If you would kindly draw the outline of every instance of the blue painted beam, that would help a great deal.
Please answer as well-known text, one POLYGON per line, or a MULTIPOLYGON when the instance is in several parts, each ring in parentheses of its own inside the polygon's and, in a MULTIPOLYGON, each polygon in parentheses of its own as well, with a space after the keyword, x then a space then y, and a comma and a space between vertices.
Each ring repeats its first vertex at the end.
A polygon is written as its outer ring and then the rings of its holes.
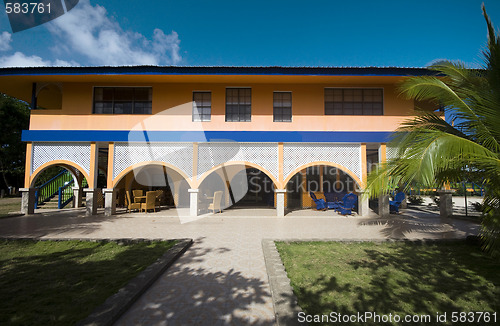
POLYGON ((274 142, 334 142, 349 143, 372 142, 388 142, 391 136, 392 132, 372 132, 316 131, 143 131, 73 130, 23 130, 22 137, 22 141, 37 142, 148 142, 274 142))

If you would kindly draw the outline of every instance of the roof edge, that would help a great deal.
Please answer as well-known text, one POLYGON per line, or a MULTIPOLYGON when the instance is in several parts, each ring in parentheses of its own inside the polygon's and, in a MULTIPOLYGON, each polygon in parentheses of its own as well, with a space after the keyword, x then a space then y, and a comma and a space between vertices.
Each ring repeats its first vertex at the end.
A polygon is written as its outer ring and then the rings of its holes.
POLYGON ((294 75, 327 76, 410 76, 437 75, 436 71, 431 70, 427 68, 409 67, 376 67, 372 66, 366 67, 296 67, 274 66, 92 66, 90 67, 29 67, 7 68, 0 68, 0 76, 46 75, 294 75))

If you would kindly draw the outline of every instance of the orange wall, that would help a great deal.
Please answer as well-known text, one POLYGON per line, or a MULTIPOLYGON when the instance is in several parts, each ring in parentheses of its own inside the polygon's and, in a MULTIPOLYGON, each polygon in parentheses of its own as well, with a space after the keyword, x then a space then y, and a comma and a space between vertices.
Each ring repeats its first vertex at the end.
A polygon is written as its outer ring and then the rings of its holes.
POLYGON ((384 83, 343 83, 339 81, 325 83, 281 83, 277 84, 261 83, 169 83, 141 84, 71 83, 63 83, 62 110, 41 110, 32 112, 30 130, 126 130, 137 129, 158 130, 233 130, 316 131, 392 131, 404 120, 413 114, 413 101, 407 101, 397 96, 395 85, 384 83), (93 86, 153 86, 153 115, 112 115, 92 114, 92 106, 93 86), (367 87, 384 89, 384 116, 324 116, 324 87, 367 87), (252 87, 252 122, 225 122, 225 87, 252 87), (192 122, 192 91, 212 91, 212 120, 208 122, 192 122), (273 91, 292 91, 292 122, 273 122, 273 91))

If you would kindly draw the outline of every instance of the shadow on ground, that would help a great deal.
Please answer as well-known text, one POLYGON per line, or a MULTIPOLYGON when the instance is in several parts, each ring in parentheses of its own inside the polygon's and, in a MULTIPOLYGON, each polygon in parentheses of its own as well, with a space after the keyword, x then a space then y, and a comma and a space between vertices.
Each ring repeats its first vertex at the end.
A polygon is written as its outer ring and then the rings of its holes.
POLYGON ((426 233, 426 237, 443 239, 461 237, 468 235, 476 235, 479 231, 479 225, 452 218, 442 219, 437 214, 426 212, 417 211, 412 209, 404 209, 401 214, 392 214, 386 218, 378 217, 364 220, 359 222, 359 226, 383 226, 384 228, 380 231, 384 237, 392 239, 402 239, 410 237, 413 234, 421 235, 426 233))
POLYGON ((107 242, 47 241, 38 242, 29 240, 5 240, 0 242, 2 249, 0 253, 0 284, 1 288, 0 325, 71 325, 87 316, 110 296, 115 293, 131 279, 161 256, 172 244, 158 244, 152 245, 145 242, 125 245, 107 242))
MULTIPOLYGON (((500 277, 497 273, 500 263, 483 254, 477 247, 463 241, 425 245, 406 243, 396 243, 380 245, 372 245, 362 244, 362 253, 348 260, 346 268, 351 275, 346 278, 343 271, 317 277, 312 284, 296 286, 300 306, 310 314, 327 314, 333 311, 345 315, 355 315, 366 312, 374 312, 380 315, 392 313, 403 317, 408 314, 430 315, 430 322, 413 323, 422 324, 449 325, 452 312, 488 311, 492 313, 500 311, 500 277), (448 323, 436 323, 436 312, 441 314, 446 312, 448 323), (383 246, 390 246, 391 250, 385 250, 383 246)), ((359 324, 384 324, 371 319, 359 324)), ((478 325, 493 323, 479 322, 471 323, 478 325)))
POLYGON ((210 269, 210 260, 216 266, 224 253, 232 250, 225 247, 207 248, 200 245, 206 239, 200 238, 195 240, 194 244, 154 285, 117 323, 116 325, 128 325, 132 324, 147 325, 152 325, 164 323, 171 325, 274 325, 274 313, 265 311, 255 313, 260 305, 265 309, 269 302, 270 295, 268 285, 259 278, 246 276, 241 272, 231 269, 224 271, 218 271, 210 269), (194 269, 185 267, 195 263, 208 267, 194 269))

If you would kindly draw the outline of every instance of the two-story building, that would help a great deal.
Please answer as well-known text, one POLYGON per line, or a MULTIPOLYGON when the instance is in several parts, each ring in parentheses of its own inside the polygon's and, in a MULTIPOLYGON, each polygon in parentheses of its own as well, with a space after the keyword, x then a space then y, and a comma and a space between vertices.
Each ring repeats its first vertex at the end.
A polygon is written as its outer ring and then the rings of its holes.
MULTIPOLYGON (((387 158, 386 141, 400 123, 414 114, 415 103, 399 96, 398 85, 406 76, 427 75, 432 73, 424 68, 388 68, 374 67, 358 68, 244 67, 182 67, 126 66, 122 67, 70 67, 0 68, 0 92, 32 103, 30 129, 23 132, 23 139, 27 144, 25 186, 23 190, 23 211, 28 214, 34 211, 35 182, 42 171, 51 166, 63 166, 75 176, 75 205, 81 205, 82 179, 86 179, 86 205, 88 214, 96 214, 99 187, 104 190, 106 214, 114 214, 116 206, 122 204, 125 191, 137 188, 166 189, 174 205, 189 207, 191 216, 199 214, 203 196, 211 197, 216 190, 224 191, 223 206, 246 205, 275 206, 278 216, 284 216, 288 208, 311 206, 309 192, 360 193, 364 188, 371 165, 387 158), (104 181, 98 184, 99 174, 104 181)), ((358 205, 358 214, 367 214, 368 204, 366 197, 358 205)))

